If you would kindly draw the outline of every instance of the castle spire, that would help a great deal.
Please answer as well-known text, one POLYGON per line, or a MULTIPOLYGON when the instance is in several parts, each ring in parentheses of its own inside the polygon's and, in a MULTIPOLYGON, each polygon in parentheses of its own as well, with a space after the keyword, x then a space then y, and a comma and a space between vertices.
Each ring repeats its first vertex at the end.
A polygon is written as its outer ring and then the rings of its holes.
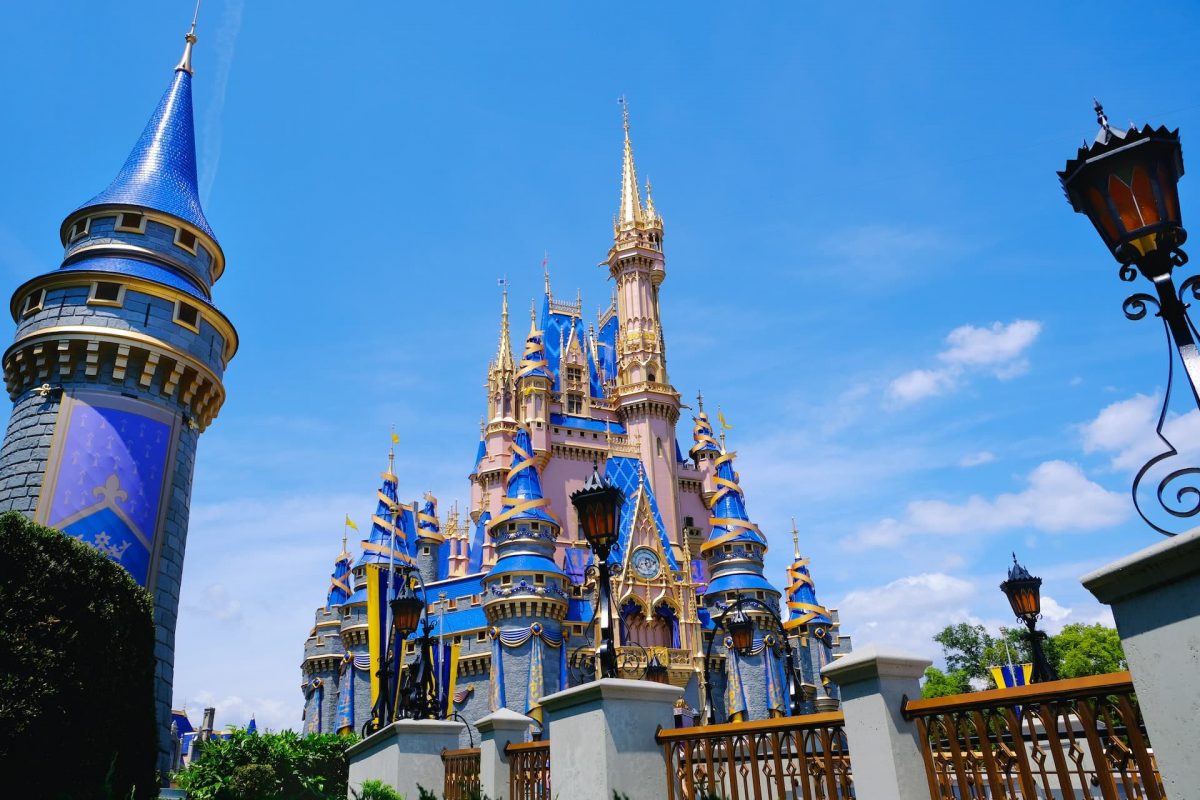
POLYGON ((797 561, 800 557, 800 553, 798 543, 798 531, 795 519, 794 517, 791 518, 792 526, 792 536, 794 547, 794 557, 797 561))
POLYGON ((618 225, 621 230, 639 226, 645 221, 645 215, 640 196, 630 135, 628 105, 623 95, 619 101, 622 106, 624 134, 624 147, 620 207, 618 217, 618 225))
POLYGON ((502 371, 506 370, 511 372, 513 368, 512 348, 510 335, 508 302, 507 281, 503 280, 502 308, 500 334, 496 362, 496 368, 502 371))

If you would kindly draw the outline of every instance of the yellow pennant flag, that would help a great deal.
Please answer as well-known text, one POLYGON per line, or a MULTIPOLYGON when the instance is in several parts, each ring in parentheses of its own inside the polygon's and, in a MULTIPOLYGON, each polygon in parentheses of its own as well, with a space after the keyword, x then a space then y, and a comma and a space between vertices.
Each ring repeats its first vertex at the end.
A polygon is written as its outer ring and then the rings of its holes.
POLYGON ((359 529, 356 523, 346 514, 345 521, 345 525, 353 530, 358 531, 359 529))
POLYGON ((391 434, 391 440, 393 444, 398 444, 400 440, 398 434, 393 431, 391 434))
POLYGON ((727 430, 732 428, 733 426, 728 423, 727 422, 719 406, 718 409, 718 418, 722 428, 727 430))

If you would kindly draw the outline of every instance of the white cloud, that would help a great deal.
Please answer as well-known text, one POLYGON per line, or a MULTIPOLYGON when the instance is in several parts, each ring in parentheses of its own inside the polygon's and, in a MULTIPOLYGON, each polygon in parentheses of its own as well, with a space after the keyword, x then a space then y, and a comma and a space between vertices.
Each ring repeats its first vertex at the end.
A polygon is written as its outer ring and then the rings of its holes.
MULTIPOLYGON (((1164 452, 1166 447, 1154 432, 1161 406, 1161 397, 1138 394, 1128 399, 1113 403, 1106 407, 1091 421, 1081 426, 1084 453, 1110 453, 1110 466, 1113 470, 1132 473, 1152 458, 1164 452)), ((1200 411, 1193 409, 1181 414, 1169 413, 1164 426, 1164 435, 1179 451, 1178 462, 1200 463, 1200 411)))
POLYGON ((1040 322, 1025 320, 1016 320, 1007 324, 996 321, 990 327, 980 328, 969 325, 963 325, 951 331, 946 338, 949 348, 938 354, 938 358, 946 363, 976 366, 1000 365, 1007 366, 1020 357, 1034 342, 1040 333, 1042 326, 1040 322))
POLYGON ((934 572, 900 578, 881 586, 854 590, 845 595, 837 607, 846 632, 852 635, 856 647, 872 645, 893 647, 935 659, 940 655, 931 638, 947 625, 965 621, 973 623, 980 621, 969 612, 969 604, 975 593, 975 584, 944 573, 934 572))
POLYGON ((213 583, 208 585, 201 591, 201 597, 193 599, 190 595, 185 594, 183 603, 189 610, 198 611, 209 614, 214 618, 221 621, 235 621, 241 618, 242 612, 241 602, 232 596, 228 588, 222 583, 213 583))
POLYGON ((909 537, 925 535, 972 535, 1026 527, 1050 532, 1090 530, 1112 526, 1124 520, 1130 511, 1128 502, 1122 494, 1111 492, 1087 478, 1077 465, 1057 460, 1041 463, 1028 476, 1026 489, 1016 493, 1005 493, 990 499, 975 495, 960 503, 953 503, 942 500, 918 500, 910 502, 901 518, 887 518, 862 528, 846 544, 851 548, 897 546, 909 537))
POLYGON ((300 729, 300 715, 303 703, 298 699, 290 704, 277 698, 260 697, 246 698, 236 694, 224 695, 208 690, 202 690, 185 699, 177 699, 176 708, 186 704, 188 717, 197 729, 201 723, 204 707, 215 708, 214 725, 216 729, 247 726, 252 717, 255 721, 259 731, 267 730, 300 729))
POLYGON ((241 27, 245 0, 231 0, 226 4, 223 16, 214 36, 215 63, 212 73, 213 94, 207 110, 204 134, 202 138, 203 158, 201 166, 200 187, 202 203, 207 204, 213 183, 218 170, 221 152, 222 121, 227 91, 237 38, 241 27))
POLYGON ((959 463, 960 466, 966 468, 982 465, 993 462, 996 458, 994 454, 989 451, 980 451, 980 452, 969 454, 963 457, 959 463))
POLYGON ((897 405, 907 405, 927 398, 946 394, 962 386, 972 370, 988 369, 993 376, 1001 380, 1008 380, 1027 372, 1030 365, 1024 354, 1036 340, 1042 329, 1040 321, 1016 320, 1010 323, 994 322, 991 326, 982 328, 966 325, 953 329, 946 338, 947 347, 936 355, 945 367, 914 369, 892 380, 886 391, 886 398, 897 405))

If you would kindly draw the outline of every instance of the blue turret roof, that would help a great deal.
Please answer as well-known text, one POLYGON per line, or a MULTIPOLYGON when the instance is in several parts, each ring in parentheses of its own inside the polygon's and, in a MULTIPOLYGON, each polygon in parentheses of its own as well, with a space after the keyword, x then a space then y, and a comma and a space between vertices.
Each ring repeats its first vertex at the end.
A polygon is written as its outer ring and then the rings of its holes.
POLYGON ((543 378, 553 382, 553 377, 549 371, 542 339, 544 331, 537 329, 535 320, 531 320, 531 328, 526 340, 524 352, 517 373, 517 379, 530 378, 543 378))
POLYGON ((714 435, 713 429, 706 412, 700 410, 694 419, 693 436, 694 444, 689 450, 689 455, 695 459, 702 453, 720 453, 720 449, 714 435))
POLYGON ((78 209, 112 205, 133 205, 169 214, 193 225, 211 238, 215 236, 205 217, 199 198, 191 89, 191 73, 182 65, 177 68, 172 81, 122 168, 108 187, 78 209))
POLYGON ((766 547, 766 541, 757 525, 750 521, 746 511, 744 496, 731 462, 737 454, 730 452, 721 455, 716 461, 717 471, 714 479, 716 490, 710 504, 710 523, 712 527, 708 538, 702 548, 702 553, 706 554, 723 544, 735 542, 753 542, 766 547))
POLYGON ((784 626, 787 629, 793 629, 805 623, 813 625, 822 624, 826 625, 833 624, 828 612, 817 600, 814 583, 808 569, 809 560, 796 554, 793 562, 788 568, 787 605, 789 612, 789 617, 784 626))
POLYGON ((425 498, 417 518, 417 529, 419 537, 443 542, 444 538, 441 532, 440 522, 437 516, 437 499, 430 493, 426 493, 425 498))
POLYGON ((388 471, 382 474, 382 484, 377 493, 377 506, 372 518, 372 527, 368 538, 362 542, 363 553, 354 566, 358 567, 368 564, 386 564, 394 559, 398 563, 406 561, 411 563, 412 559, 408 553, 410 545, 407 540, 410 530, 405 530, 403 510, 399 505, 397 499, 397 480, 390 462, 388 471), (391 548, 393 529, 395 533, 395 551, 393 555, 391 548), (400 524, 396 524, 396 514, 393 509, 400 510, 400 524))
POLYGON ((350 575, 353 558, 343 545, 343 550, 336 559, 327 597, 326 610, 344 604, 352 593, 350 575))
POLYGON ((543 495, 531 440, 527 429, 520 427, 511 445, 513 457, 507 480, 507 489, 503 504, 504 511, 494 519, 493 526, 509 522, 526 520, 545 522, 558 525, 558 520, 549 509, 549 500, 543 495))

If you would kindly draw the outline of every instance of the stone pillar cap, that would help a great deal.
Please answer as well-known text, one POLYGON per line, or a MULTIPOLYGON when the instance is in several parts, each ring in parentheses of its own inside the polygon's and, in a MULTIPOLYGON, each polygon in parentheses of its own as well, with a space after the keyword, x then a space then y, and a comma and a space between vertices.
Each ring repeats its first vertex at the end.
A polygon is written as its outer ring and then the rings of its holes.
POLYGON ((1080 581, 1100 602, 1111 605, 1133 595, 1140 594, 1179 580, 1200 571, 1200 527, 1188 532, 1166 539, 1085 575, 1080 581))
POLYGON ((526 728, 533 724, 533 719, 507 708, 502 708, 477 720, 475 724, 476 728, 485 734, 494 729, 517 729, 526 728))
POLYGON ((347 754, 351 756, 375 746, 392 738, 407 734, 412 735, 458 735, 465 726, 462 722, 451 720, 446 720, 426 719, 428 720, 399 720, 388 725, 364 739, 347 748, 347 754))
POLYGON ((595 700, 627 700, 673 704, 675 700, 683 695, 683 689, 650 681, 607 678, 590 682, 542 697, 541 706, 547 711, 568 707, 595 700))
POLYGON ((821 674, 841 685, 877 678, 920 678, 932 663, 930 659, 902 651, 868 645, 836 659, 821 670, 821 674))

